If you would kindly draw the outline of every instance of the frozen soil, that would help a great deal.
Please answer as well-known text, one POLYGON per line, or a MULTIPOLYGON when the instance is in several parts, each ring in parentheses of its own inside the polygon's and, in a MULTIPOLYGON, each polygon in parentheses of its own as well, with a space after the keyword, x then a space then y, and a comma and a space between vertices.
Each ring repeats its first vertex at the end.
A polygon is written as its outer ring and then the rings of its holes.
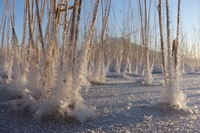
MULTIPOLYGON (((49 133, 54 132, 58 133, 63 132, 82 132, 89 133, 116 132, 129 133, 146 132, 151 133, 156 132, 160 133, 167 132, 200 132, 200 114, 190 114, 182 112, 170 110, 163 107, 155 106, 151 106, 158 101, 161 95, 161 92, 164 87, 161 83, 163 80, 163 76, 160 74, 153 74, 154 80, 154 85, 148 86, 136 82, 139 77, 132 75, 130 79, 124 79, 116 77, 108 77, 106 84, 98 84, 92 85, 90 90, 87 92, 82 91, 82 95, 87 102, 87 104, 92 106, 96 106, 96 117, 87 121, 88 122, 81 123, 73 118, 60 118, 50 115, 46 117, 40 122, 33 121, 30 112, 14 111, 8 107, 4 107, 0 106, 0 133, 28 133, 45 132, 49 133)), ((200 111, 200 75, 197 73, 190 74, 186 74, 182 75, 181 87, 183 91, 187 96, 187 106, 193 108, 198 108, 200 111)), ((5 93, 0 93, 0 103, 7 100, 5 93)))

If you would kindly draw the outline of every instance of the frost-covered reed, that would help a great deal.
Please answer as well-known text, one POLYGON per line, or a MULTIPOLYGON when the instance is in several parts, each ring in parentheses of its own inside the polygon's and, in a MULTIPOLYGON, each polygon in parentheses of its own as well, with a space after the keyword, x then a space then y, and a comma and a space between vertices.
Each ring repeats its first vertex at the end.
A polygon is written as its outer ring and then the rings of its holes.
MULTIPOLYGON (((56 1, 50 1, 28 0, 25 1, 24 14, 24 28, 21 49, 19 47, 17 35, 15 29, 15 22, 14 14, 7 16, 11 24, 12 36, 11 49, 8 44, 9 52, 7 49, 7 55, 2 62, 4 62, 1 72, 1 83, 3 87, 1 91, 6 93, 10 99, 1 105, 8 105, 16 109, 23 110, 25 109, 29 111, 33 114, 33 119, 38 120, 49 114, 60 115, 69 117, 70 116, 76 117, 81 122, 83 122, 94 116, 95 107, 87 105, 81 95, 81 91, 83 87, 89 88, 90 84, 87 80, 84 71, 87 64, 87 57, 91 40, 95 25, 100 0, 97 0, 94 5, 93 12, 91 19, 90 27, 88 31, 86 42, 83 46, 81 54, 77 48, 78 36, 78 30, 80 21, 80 17, 82 5, 82 0, 75 0, 73 6, 69 6, 69 1, 67 0, 57 4, 56 1), (48 12, 47 18, 48 18, 46 31, 44 32, 43 26, 44 14, 46 8, 48 12), (59 34, 62 30, 63 34, 63 42, 60 46, 59 34), (26 33, 29 33, 28 41, 26 41, 26 33), (28 21, 28 28, 25 27, 28 21), (68 13, 70 9, 73 13, 68 13), (61 24, 65 24, 62 28, 61 24), (80 60, 76 58, 80 56, 80 60)), ((10 2, 5 0, 6 7, 10 2)), ((8 37, 8 42, 10 41, 8 37)))

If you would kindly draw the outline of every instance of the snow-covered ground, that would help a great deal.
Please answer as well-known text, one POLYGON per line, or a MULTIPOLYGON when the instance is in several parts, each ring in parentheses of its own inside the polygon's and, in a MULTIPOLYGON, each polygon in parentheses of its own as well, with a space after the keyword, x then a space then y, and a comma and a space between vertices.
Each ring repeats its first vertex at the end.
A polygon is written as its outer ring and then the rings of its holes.
MULTIPOLYGON (((129 79, 125 79, 114 77, 108 77, 106 84, 98 84, 92 85, 88 92, 82 92, 82 95, 89 105, 96 106, 96 117, 86 122, 81 123, 73 118, 58 118, 54 116, 48 116, 40 122, 33 121, 31 117, 29 112, 14 111, 8 107, 0 107, 0 133, 12 133, 16 132, 21 133, 29 132, 33 133, 42 132, 47 132, 49 133, 54 132, 58 133, 63 132, 69 133, 74 132, 89 132, 93 133, 114 132, 134 133, 143 132, 154 133, 173 132, 189 132, 193 133, 200 132, 200 114, 192 114, 186 113, 179 111, 174 111, 164 107, 152 106, 160 99, 162 90, 164 87, 161 83, 163 80, 163 76, 160 74, 153 74, 154 81, 154 85, 148 86, 136 82, 138 76, 130 76, 133 77, 129 79)), ((186 74, 182 75, 181 87, 183 91, 187 96, 187 106, 191 108, 200 110, 200 74, 196 73, 191 74, 186 74)), ((5 93, 0 93, 0 102, 7 101, 5 93)))

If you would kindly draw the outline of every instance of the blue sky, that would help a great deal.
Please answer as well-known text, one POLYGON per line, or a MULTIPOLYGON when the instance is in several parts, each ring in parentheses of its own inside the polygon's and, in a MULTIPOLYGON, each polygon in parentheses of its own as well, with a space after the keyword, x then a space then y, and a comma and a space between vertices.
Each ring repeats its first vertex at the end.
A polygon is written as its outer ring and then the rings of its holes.
MULTIPOLYGON (((199 29, 200 29, 198 22, 200 22, 200 1, 198 0, 181 0, 181 17, 183 29, 188 35, 191 41, 192 39, 191 33, 192 35, 194 32, 194 28, 199 29)), ((23 25, 23 16, 24 4, 24 0, 16 0, 16 16, 15 25, 19 41, 22 37, 23 25)), ((112 7, 118 20, 120 28, 122 28, 122 23, 123 15, 125 15, 121 12, 124 10, 124 6, 126 2, 127 4, 129 0, 113 0, 112 3, 112 7)), ((171 13, 171 21, 173 29, 176 30, 176 26, 177 8, 177 1, 179 0, 169 0, 171 8, 170 7, 171 13)), ((0 0, 0 18, 2 18, 2 15, 4 7, 4 0, 0 0)), ((138 9, 138 0, 131 0, 131 5, 132 3, 133 8, 138 9)), ((119 29, 115 29, 119 37, 121 33, 120 34, 119 29)), ((151 17, 153 17, 154 11, 153 9, 151 12, 151 17)), ((152 0, 152 5, 155 5, 155 0, 152 0)), ((84 1, 88 2, 91 0, 86 0, 84 1)), ((155 6, 152 6, 152 8, 155 8, 155 6)), ((139 11, 136 11, 136 15, 137 13, 139 11)), ((111 15, 113 15, 113 14, 111 11, 111 15)), ((1 34, 0 37, 1 39, 1 34)), ((11 1, 13 0, 9 0, 11 1)), ((164 1, 166 0, 162 0, 164 1)))

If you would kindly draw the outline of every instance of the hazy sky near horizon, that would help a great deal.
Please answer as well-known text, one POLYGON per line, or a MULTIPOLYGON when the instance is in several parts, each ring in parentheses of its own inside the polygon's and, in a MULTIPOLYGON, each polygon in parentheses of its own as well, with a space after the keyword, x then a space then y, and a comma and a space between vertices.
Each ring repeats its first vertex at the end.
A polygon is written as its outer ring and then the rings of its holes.
MULTIPOLYGON (((194 32, 195 27, 196 29, 200 30, 200 23, 199 25, 200 19, 200 0, 181 0, 181 20, 182 28, 185 33, 189 34, 191 40, 192 42, 192 35, 194 32)), ((16 0, 16 4, 15 23, 16 30, 18 37, 19 40, 23 39, 22 38, 23 26, 23 22, 24 4, 24 0, 16 0)), ((122 28, 122 23, 123 15, 122 10, 123 12, 125 3, 126 3, 130 0, 112 0, 112 7, 119 22, 120 28, 122 28)), ((170 4, 171 23, 172 23, 173 30, 176 30, 176 26, 177 10, 177 6, 178 0, 169 0, 170 4)), ((3 11, 4 7, 4 0, 0 0, 0 18, 2 18, 3 11)), ((133 8, 138 8, 138 0, 131 0, 131 1, 133 8)), ((156 7, 155 6, 155 1, 156 0, 152 0, 152 8, 158 8, 156 7)), ((151 11, 151 16, 153 16, 154 12, 154 10, 151 11)), ((82 0, 88 2, 91 0, 82 0)), ((0 33, 0 41, 2 35, 0 33)), ((120 33, 118 33, 118 36, 120 36, 120 33)), ((165 2, 165 0, 162 1, 165 2)), ((13 0, 9 0, 11 1, 13 0)))

